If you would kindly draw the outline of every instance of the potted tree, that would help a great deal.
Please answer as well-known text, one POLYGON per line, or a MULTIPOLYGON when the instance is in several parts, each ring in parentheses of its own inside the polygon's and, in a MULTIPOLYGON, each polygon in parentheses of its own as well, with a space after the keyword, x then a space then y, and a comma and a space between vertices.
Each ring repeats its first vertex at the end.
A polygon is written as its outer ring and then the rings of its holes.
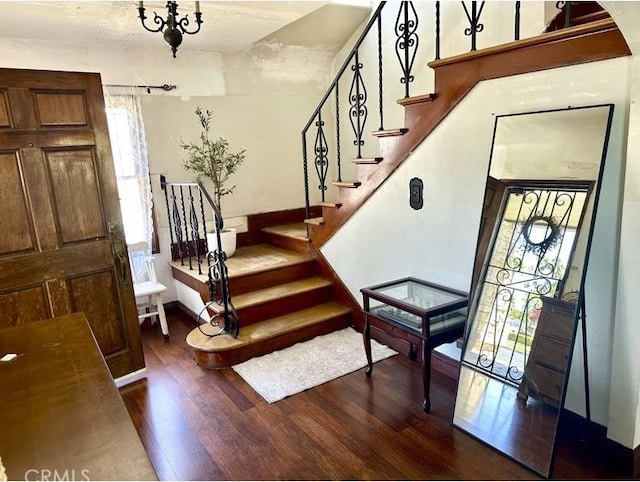
MULTIPOLYGON (((210 139, 213 113, 208 110, 203 111, 199 106, 194 110, 202 127, 199 141, 187 143, 181 140, 180 147, 186 151, 187 155, 183 162, 184 169, 196 174, 196 179, 201 182, 205 179, 209 180, 213 187, 213 199, 222 214, 221 197, 232 193, 236 186, 228 186, 228 181, 231 176, 245 160, 245 149, 238 152, 230 152, 228 141, 222 137, 210 139)), ((235 251, 236 243, 236 230, 232 228, 226 228, 221 231, 222 248, 228 256, 232 256, 235 251)), ((214 249, 216 245, 215 233, 207 233, 207 242, 210 250, 214 249)))

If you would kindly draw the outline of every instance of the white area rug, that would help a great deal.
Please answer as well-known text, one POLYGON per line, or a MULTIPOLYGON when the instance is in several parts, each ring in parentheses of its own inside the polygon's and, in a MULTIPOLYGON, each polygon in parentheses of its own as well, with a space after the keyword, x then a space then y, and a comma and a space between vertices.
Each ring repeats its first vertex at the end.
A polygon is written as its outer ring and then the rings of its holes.
MULTIPOLYGON (((271 403, 347 374, 364 367, 367 364, 362 335, 350 327, 325 335, 319 336, 313 339, 233 366, 234 370, 266 400, 271 403)), ((398 353, 388 347, 372 340, 372 358, 374 362, 387 358, 398 353)))

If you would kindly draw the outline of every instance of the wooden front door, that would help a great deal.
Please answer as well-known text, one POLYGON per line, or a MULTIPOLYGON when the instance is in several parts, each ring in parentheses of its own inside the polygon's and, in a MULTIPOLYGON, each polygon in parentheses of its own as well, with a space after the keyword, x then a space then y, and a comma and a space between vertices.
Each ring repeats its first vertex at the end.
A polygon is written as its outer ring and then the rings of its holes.
POLYGON ((0 69, 0 327, 17 325, 76 312, 84 312, 113 376, 118 377, 144 367, 144 363, 133 290, 131 285, 115 175, 110 146, 100 78, 99 74, 0 69))

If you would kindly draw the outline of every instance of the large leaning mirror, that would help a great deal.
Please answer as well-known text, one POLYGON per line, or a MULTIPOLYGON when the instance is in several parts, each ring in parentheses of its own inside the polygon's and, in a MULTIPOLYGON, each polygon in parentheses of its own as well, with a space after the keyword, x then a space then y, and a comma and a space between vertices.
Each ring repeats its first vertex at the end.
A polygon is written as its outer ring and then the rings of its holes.
POLYGON ((589 249, 614 105, 594 106, 496 117, 482 223, 472 289, 473 294, 465 335, 454 415, 454 425, 545 477, 551 476, 556 430, 564 400, 589 249))

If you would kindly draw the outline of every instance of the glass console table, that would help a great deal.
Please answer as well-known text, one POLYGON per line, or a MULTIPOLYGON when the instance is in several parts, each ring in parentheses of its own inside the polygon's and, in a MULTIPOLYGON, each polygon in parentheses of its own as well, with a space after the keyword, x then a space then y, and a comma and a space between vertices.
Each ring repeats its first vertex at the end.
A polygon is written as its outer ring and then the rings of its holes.
POLYGON ((368 366, 365 372, 368 377, 372 375, 373 366, 371 354, 371 316, 381 324, 395 327, 410 344, 410 359, 416 359, 415 346, 421 344, 424 363, 423 368, 424 399, 423 408, 426 413, 430 413, 430 404, 429 391, 431 375, 431 350, 439 345, 452 342, 462 336, 467 316, 468 294, 464 292, 410 277, 362 289, 365 323, 363 335, 368 366))

